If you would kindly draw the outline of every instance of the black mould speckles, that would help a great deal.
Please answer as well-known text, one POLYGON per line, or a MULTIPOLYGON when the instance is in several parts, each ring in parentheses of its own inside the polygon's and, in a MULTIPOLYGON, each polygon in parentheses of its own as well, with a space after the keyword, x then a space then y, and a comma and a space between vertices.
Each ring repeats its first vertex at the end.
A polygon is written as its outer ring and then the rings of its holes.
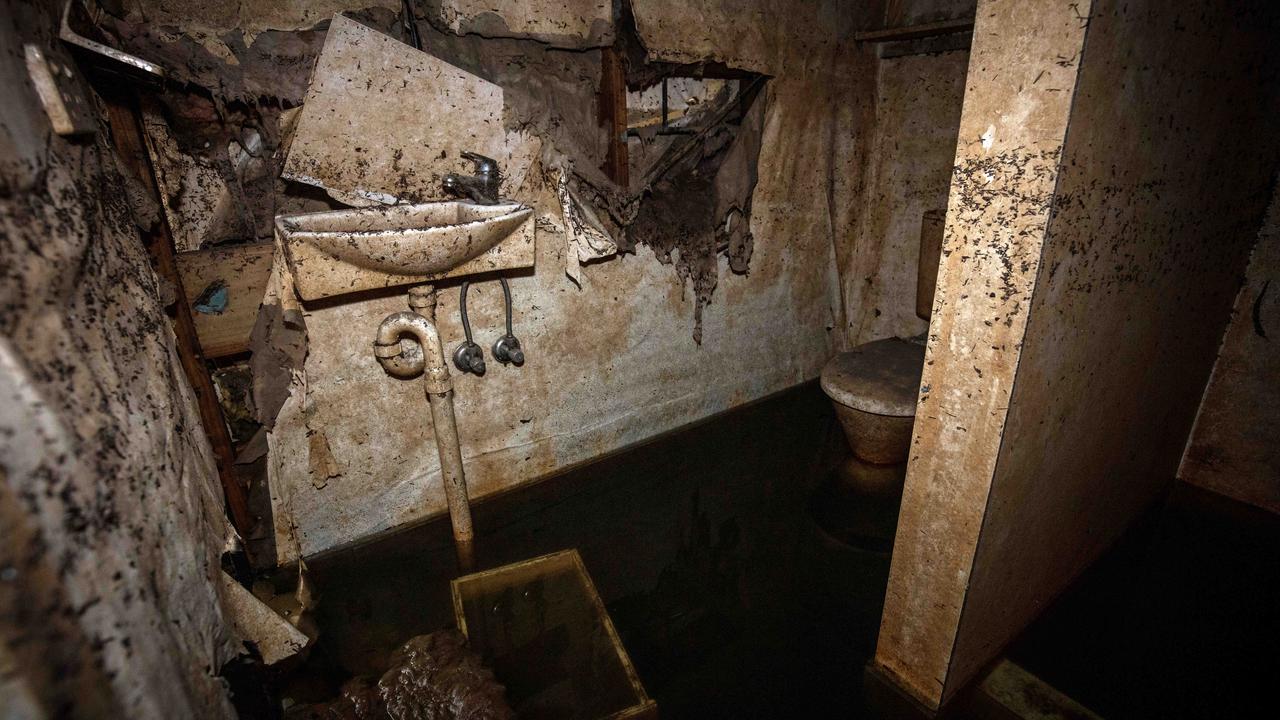
POLYGON ((999 263, 994 286, 987 296, 1001 303, 1001 314, 985 323, 1012 326, 1013 320, 1022 310, 1021 295, 1026 282, 1035 271, 1039 254, 1040 238, 1052 204, 1054 183, 1059 168, 1060 148, 1035 151, 1017 148, 997 154, 964 158, 953 170, 952 192, 956 209, 954 226, 948 228, 943 249, 944 258, 960 250, 960 262, 999 263))
MULTIPOLYGON (((0 198, 0 330, 10 339, 42 400, 39 411, 58 418, 54 431, 34 429, 35 439, 47 448, 42 461, 20 475, 11 472, 2 483, 13 490, 14 508, 41 523, 24 548, 24 563, 46 567, 65 587, 75 589, 78 605, 64 604, 58 614, 85 629, 87 663, 67 668, 67 677, 81 676, 87 666, 103 667, 108 674, 127 674, 118 656, 180 605, 196 603, 196 623, 214 642, 200 642, 200 654, 223 653, 224 641, 213 587, 173 586, 166 577, 147 586, 141 573, 177 562, 209 564, 223 541, 208 534, 223 521, 218 506, 204 507, 203 494, 217 497, 218 489, 207 447, 197 433, 173 433, 172 428, 197 422, 176 366, 169 322, 158 302, 158 290, 110 151, 100 136, 97 145, 75 147, 53 138, 44 185, 26 194, 0 198)), ((177 675, 212 702, 221 696, 222 688, 177 668, 177 675)), ((15 429, 0 420, 0 437, 15 437, 15 429)), ((22 402, 5 398, 22 416, 22 402)))

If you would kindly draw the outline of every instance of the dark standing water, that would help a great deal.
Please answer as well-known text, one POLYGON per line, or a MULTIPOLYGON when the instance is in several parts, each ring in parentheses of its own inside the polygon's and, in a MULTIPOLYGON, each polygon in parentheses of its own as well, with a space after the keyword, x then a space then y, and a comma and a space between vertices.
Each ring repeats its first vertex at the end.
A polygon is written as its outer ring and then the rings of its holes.
MULTIPOLYGON (((474 507, 481 566, 489 568, 577 547, 642 681, 664 718, 864 717, 862 669, 873 653, 888 565, 884 554, 851 550, 818 532, 805 505, 845 452, 828 403, 816 385, 811 384, 474 507)), ((1010 648, 1009 658, 1106 718, 1269 717, 1270 689, 1280 685, 1280 670, 1265 660, 1280 632, 1280 518, 1189 488, 1179 487, 1095 565, 1010 648)), ((303 701, 327 698, 352 675, 378 675, 386 668, 391 651, 410 637, 453 625, 449 584, 455 568, 447 520, 442 520, 312 563, 321 598, 318 620, 323 635, 305 667, 286 678, 285 693, 303 701)), ((557 593, 548 586, 506 602, 548 606, 557 593)), ((525 700, 538 690, 512 686, 508 692, 525 700)))
POLYGON ((460 600, 470 645, 505 683, 507 700, 520 717, 529 720, 594 720, 648 704, 644 691, 637 687, 604 609, 583 566, 571 550, 522 562, 454 583, 455 608, 460 600))
MULTIPOLYGON (((857 566, 833 585, 831 558, 816 539, 806 508, 810 494, 846 452, 828 401, 815 382, 513 493, 476 504, 474 511, 481 567, 490 568, 569 548, 578 549, 644 685, 665 719, 718 717, 847 716, 859 703, 862 667, 871 656, 888 559, 876 554, 853 559, 857 566)), ((377 675, 386 665, 389 653, 407 638, 453 624, 449 584, 455 569, 447 521, 441 520, 311 564, 320 597, 318 622, 323 634, 304 671, 295 673, 287 691, 302 700, 326 692, 352 675, 377 675)))

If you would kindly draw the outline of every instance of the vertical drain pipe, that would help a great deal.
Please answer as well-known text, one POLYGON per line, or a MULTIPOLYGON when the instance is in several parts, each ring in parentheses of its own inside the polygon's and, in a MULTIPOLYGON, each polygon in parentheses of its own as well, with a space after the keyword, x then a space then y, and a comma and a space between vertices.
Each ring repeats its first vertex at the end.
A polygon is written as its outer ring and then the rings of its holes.
POLYGON ((431 285, 413 287, 409 291, 409 304, 411 311, 394 313, 386 317, 379 326, 374 346, 375 356, 386 371, 395 377, 408 378, 423 374, 427 400, 430 406, 441 472, 460 569, 464 575, 474 569, 474 537, 467 489, 454 410, 452 385, 441 340, 435 325, 436 293, 431 285), (414 340, 401 340, 407 335, 414 340))

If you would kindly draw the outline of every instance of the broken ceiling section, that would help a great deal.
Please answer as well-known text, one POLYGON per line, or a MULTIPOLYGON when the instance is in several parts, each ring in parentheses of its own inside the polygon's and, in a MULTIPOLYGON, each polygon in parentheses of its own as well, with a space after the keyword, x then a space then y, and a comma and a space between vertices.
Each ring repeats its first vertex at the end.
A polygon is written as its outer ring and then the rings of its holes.
POLYGON ((613 0, 568 0, 540 3, 523 0, 425 0, 427 16, 433 24, 458 35, 472 34, 492 38, 514 38, 535 40, 551 47, 578 50, 612 45, 614 39, 613 0))

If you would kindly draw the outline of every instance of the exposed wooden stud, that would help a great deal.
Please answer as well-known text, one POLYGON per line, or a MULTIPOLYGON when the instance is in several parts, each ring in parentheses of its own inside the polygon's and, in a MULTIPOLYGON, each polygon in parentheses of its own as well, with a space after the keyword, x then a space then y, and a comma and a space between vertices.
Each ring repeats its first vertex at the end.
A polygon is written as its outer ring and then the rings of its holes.
POLYGON ((220 358, 246 352, 271 269, 275 246, 273 242, 260 242, 221 248, 215 248, 177 254, 176 259, 189 307, 197 310, 192 314, 195 330, 202 350, 206 358, 220 358), (226 307, 219 313, 204 313, 196 309, 198 299, 205 290, 219 283, 225 285, 227 294, 226 307))
POLYGON ((901 27, 887 28, 857 33, 853 34, 856 42, 887 42, 916 39, 969 31, 973 30, 974 24, 973 18, 961 18, 901 27))
POLYGON ((627 90, 625 72, 621 54, 614 47, 607 47, 602 50, 602 68, 598 115, 599 122, 609 130, 609 142, 603 171, 614 183, 625 188, 629 183, 629 161, 627 143, 627 111, 626 102, 627 90))
MULTIPOLYGON (((162 216, 153 228, 141 233, 155 270, 161 278, 173 284, 176 294, 174 305, 174 328, 180 361, 196 396, 202 423, 214 452, 232 523, 242 536, 247 535, 254 521, 247 504, 247 494, 234 469, 235 453, 217 396, 203 356, 180 273, 177 268, 176 255, 166 219, 162 216)), ((162 202, 145 144, 137 98, 129 94, 108 93, 104 96, 113 140, 122 162, 143 184, 157 203, 162 202)))

